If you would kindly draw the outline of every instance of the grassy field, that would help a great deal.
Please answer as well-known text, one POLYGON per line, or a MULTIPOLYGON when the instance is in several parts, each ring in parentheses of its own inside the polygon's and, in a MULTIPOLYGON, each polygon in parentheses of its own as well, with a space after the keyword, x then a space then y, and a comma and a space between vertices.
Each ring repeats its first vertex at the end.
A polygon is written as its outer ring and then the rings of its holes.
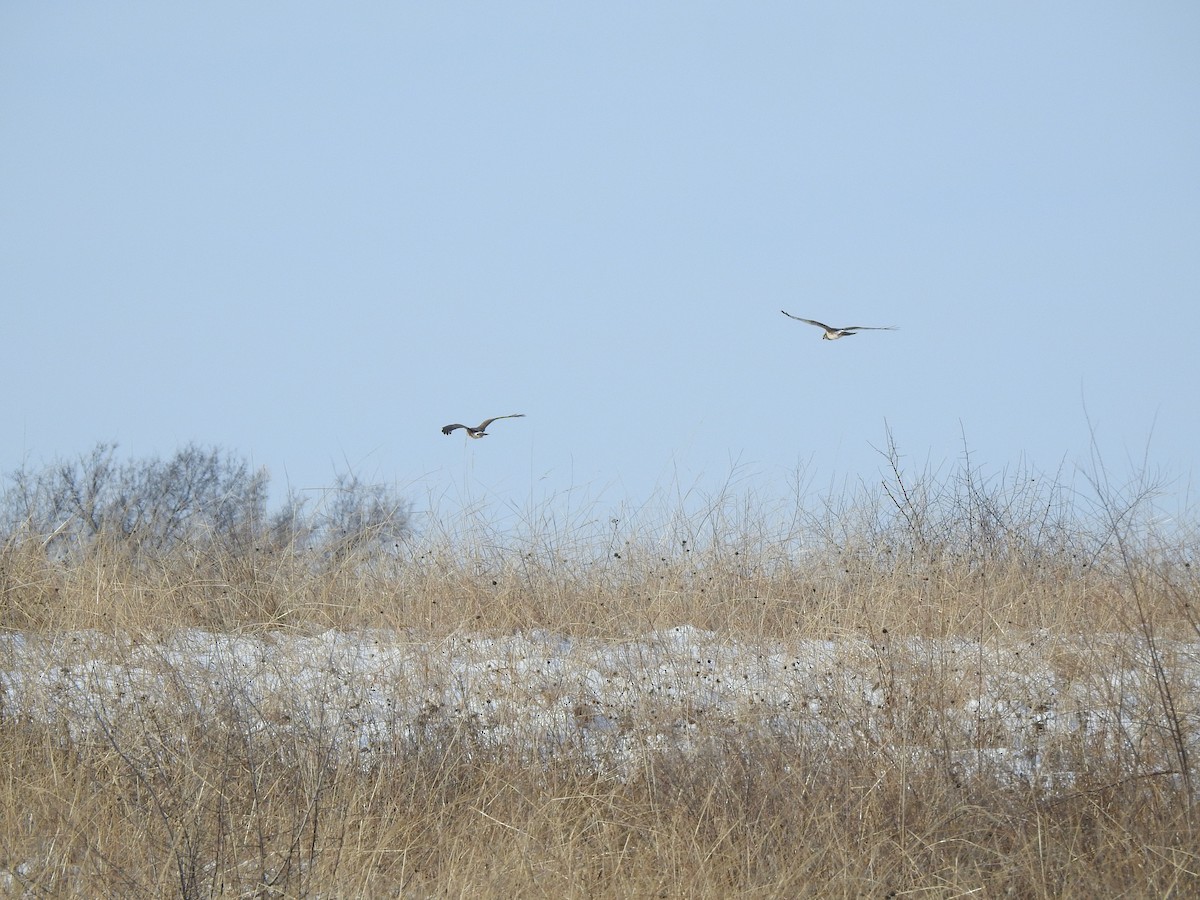
POLYGON ((969 471, 908 483, 897 468, 881 489, 814 503, 766 501, 730 490, 614 513, 507 510, 503 528, 486 509, 427 517, 389 553, 328 555, 278 544, 227 553, 206 542, 149 555, 105 539, 56 559, 38 534, 12 534, 0 555, 0 620, 8 639, 0 656, 0 896, 59 897, 1159 897, 1200 895, 1195 756, 1200 752, 1200 594, 1194 525, 1158 526, 1144 485, 1071 490, 1023 476, 980 484, 969 471), (223 656, 177 653, 181 635, 234 641, 223 656), (672 653, 656 650, 670 634, 692 635, 672 653), (356 655, 334 655, 331 634, 356 655))

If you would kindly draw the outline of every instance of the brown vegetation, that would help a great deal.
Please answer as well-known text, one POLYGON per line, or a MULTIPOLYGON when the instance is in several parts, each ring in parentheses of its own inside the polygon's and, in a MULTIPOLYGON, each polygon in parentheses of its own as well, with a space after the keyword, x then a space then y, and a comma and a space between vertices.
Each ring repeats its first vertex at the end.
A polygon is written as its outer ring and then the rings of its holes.
POLYGON ((564 526, 548 511, 531 511, 501 530, 481 510, 429 518, 381 552, 377 540, 345 541, 338 553, 306 541, 200 542, 185 530, 155 553, 99 531, 64 554, 47 553, 48 533, 12 528, 0 553, 0 622, 10 637, 42 644, 64 670, 83 671, 96 654, 72 649, 71 635, 106 635, 112 661, 153 669, 163 697, 136 696, 138 681, 83 693, 88 712, 19 678, 16 643, 0 654, 0 775, 0 896, 517 897, 1162 897, 1200 894, 1195 754, 1200 726, 1200 637, 1194 529, 1154 529, 1145 485, 1115 491, 1094 477, 1085 493, 1020 475, 984 483, 967 467, 946 481, 907 478, 895 453, 885 487, 834 502, 765 504, 730 490, 715 497, 684 497, 667 513, 572 516, 564 526), (152 648, 186 628, 250 635, 260 644, 331 629, 416 647, 432 669, 439 644, 539 630, 595 645, 617 645, 684 624, 709 631, 724 648, 794 650, 826 641, 833 659, 819 697, 697 708, 684 692, 658 699, 639 693, 619 711, 588 695, 521 700, 571 711, 576 737, 552 746, 521 728, 487 738, 478 719, 427 700, 437 677, 407 670, 393 680, 397 739, 370 746, 354 741, 344 693, 315 704, 302 684, 252 699, 233 673, 215 672, 205 688, 152 648), (1014 725, 980 703, 997 682, 1018 673, 1079 689, 1059 711, 1093 723, 1049 730, 1034 704, 1023 714, 1024 748, 1010 748, 1014 725), (585 748, 601 716, 613 720, 624 752, 619 765, 585 748), (1037 778, 1010 759, 1033 745, 1040 759, 1037 778), (807 702, 839 707, 832 719, 805 712, 807 702), (814 726, 835 719, 845 731, 814 726))

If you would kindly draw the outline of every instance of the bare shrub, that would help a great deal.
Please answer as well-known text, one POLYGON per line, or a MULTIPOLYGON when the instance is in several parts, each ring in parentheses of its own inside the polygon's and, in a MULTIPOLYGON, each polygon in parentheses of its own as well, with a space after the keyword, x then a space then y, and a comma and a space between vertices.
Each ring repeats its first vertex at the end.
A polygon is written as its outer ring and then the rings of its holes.
POLYGON ((323 491, 318 502, 294 493, 290 494, 283 508, 272 517, 270 531, 272 545, 306 553, 316 553, 326 564, 341 565, 355 559, 368 559, 379 555, 393 557, 410 530, 409 503, 385 485, 366 483, 353 473, 338 472, 333 486, 323 491))
POLYGON ((72 462, 62 462, 33 473, 23 468, 13 474, 0 502, 0 528, 7 537, 30 536, 40 540, 50 557, 76 557, 98 540, 125 545, 132 557, 167 553, 177 548, 214 545, 233 554, 251 546, 262 529, 269 481, 265 470, 252 471, 247 464, 220 451, 189 444, 164 461, 156 458, 120 463, 116 460, 116 445, 100 443, 89 455, 72 462))

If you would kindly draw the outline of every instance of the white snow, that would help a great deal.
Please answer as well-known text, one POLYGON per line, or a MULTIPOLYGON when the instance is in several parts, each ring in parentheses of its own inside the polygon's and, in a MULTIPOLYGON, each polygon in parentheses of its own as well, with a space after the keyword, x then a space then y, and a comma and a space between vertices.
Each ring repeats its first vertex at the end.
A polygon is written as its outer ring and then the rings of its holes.
MULTIPOLYGON (((666 747, 688 750, 714 737, 755 735, 834 748, 875 747, 897 760, 939 759, 968 772, 981 769, 1050 788, 1066 785, 1089 759, 1133 746, 1165 723, 1148 654, 1133 636, 1031 636, 1020 645, 919 639, 872 645, 866 640, 759 642, 732 639, 684 625, 626 640, 579 639, 542 631, 507 635, 460 634, 437 640, 399 632, 292 634, 283 631, 237 635, 184 630, 154 640, 81 631, 57 636, 10 634, 0 637, 0 714, 61 726, 75 740, 149 722, 188 721, 319 735, 336 749, 364 760, 450 727, 470 737, 470 747, 508 748, 533 762, 571 754, 619 776, 637 765, 640 755, 666 747)), ((1160 648, 1177 688, 1195 697, 1200 686, 1200 643, 1173 643, 1160 648)), ((1188 706, 1184 719, 1195 741, 1195 711, 1188 706)))

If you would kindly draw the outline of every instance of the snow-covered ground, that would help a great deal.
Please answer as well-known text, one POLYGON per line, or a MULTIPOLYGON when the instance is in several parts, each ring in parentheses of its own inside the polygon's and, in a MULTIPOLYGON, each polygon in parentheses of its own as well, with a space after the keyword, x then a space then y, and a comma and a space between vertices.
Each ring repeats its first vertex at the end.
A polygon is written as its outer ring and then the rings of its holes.
MULTIPOLYGON (((1149 654, 1135 636, 1029 635, 1021 644, 916 639, 879 644, 860 639, 779 643, 737 641, 684 625, 627 640, 578 639, 542 632, 494 636, 460 634, 436 641, 396 632, 227 635, 191 629, 153 640, 79 632, 50 637, 8 633, 0 639, 0 713, 58 725, 77 740, 126 728, 186 721, 254 730, 283 730, 322 740, 362 761, 449 729, 470 737, 467 746, 511 750, 534 762, 569 753, 620 777, 655 750, 701 748, 707 741, 751 734, 845 751, 874 748, 893 760, 936 761, 970 771, 982 769, 1051 790, 1069 785, 1079 769, 1140 747, 1167 726, 1149 654)), ((1176 711, 1195 742, 1200 675, 1200 643, 1171 643, 1158 648, 1180 706, 1176 711)))

